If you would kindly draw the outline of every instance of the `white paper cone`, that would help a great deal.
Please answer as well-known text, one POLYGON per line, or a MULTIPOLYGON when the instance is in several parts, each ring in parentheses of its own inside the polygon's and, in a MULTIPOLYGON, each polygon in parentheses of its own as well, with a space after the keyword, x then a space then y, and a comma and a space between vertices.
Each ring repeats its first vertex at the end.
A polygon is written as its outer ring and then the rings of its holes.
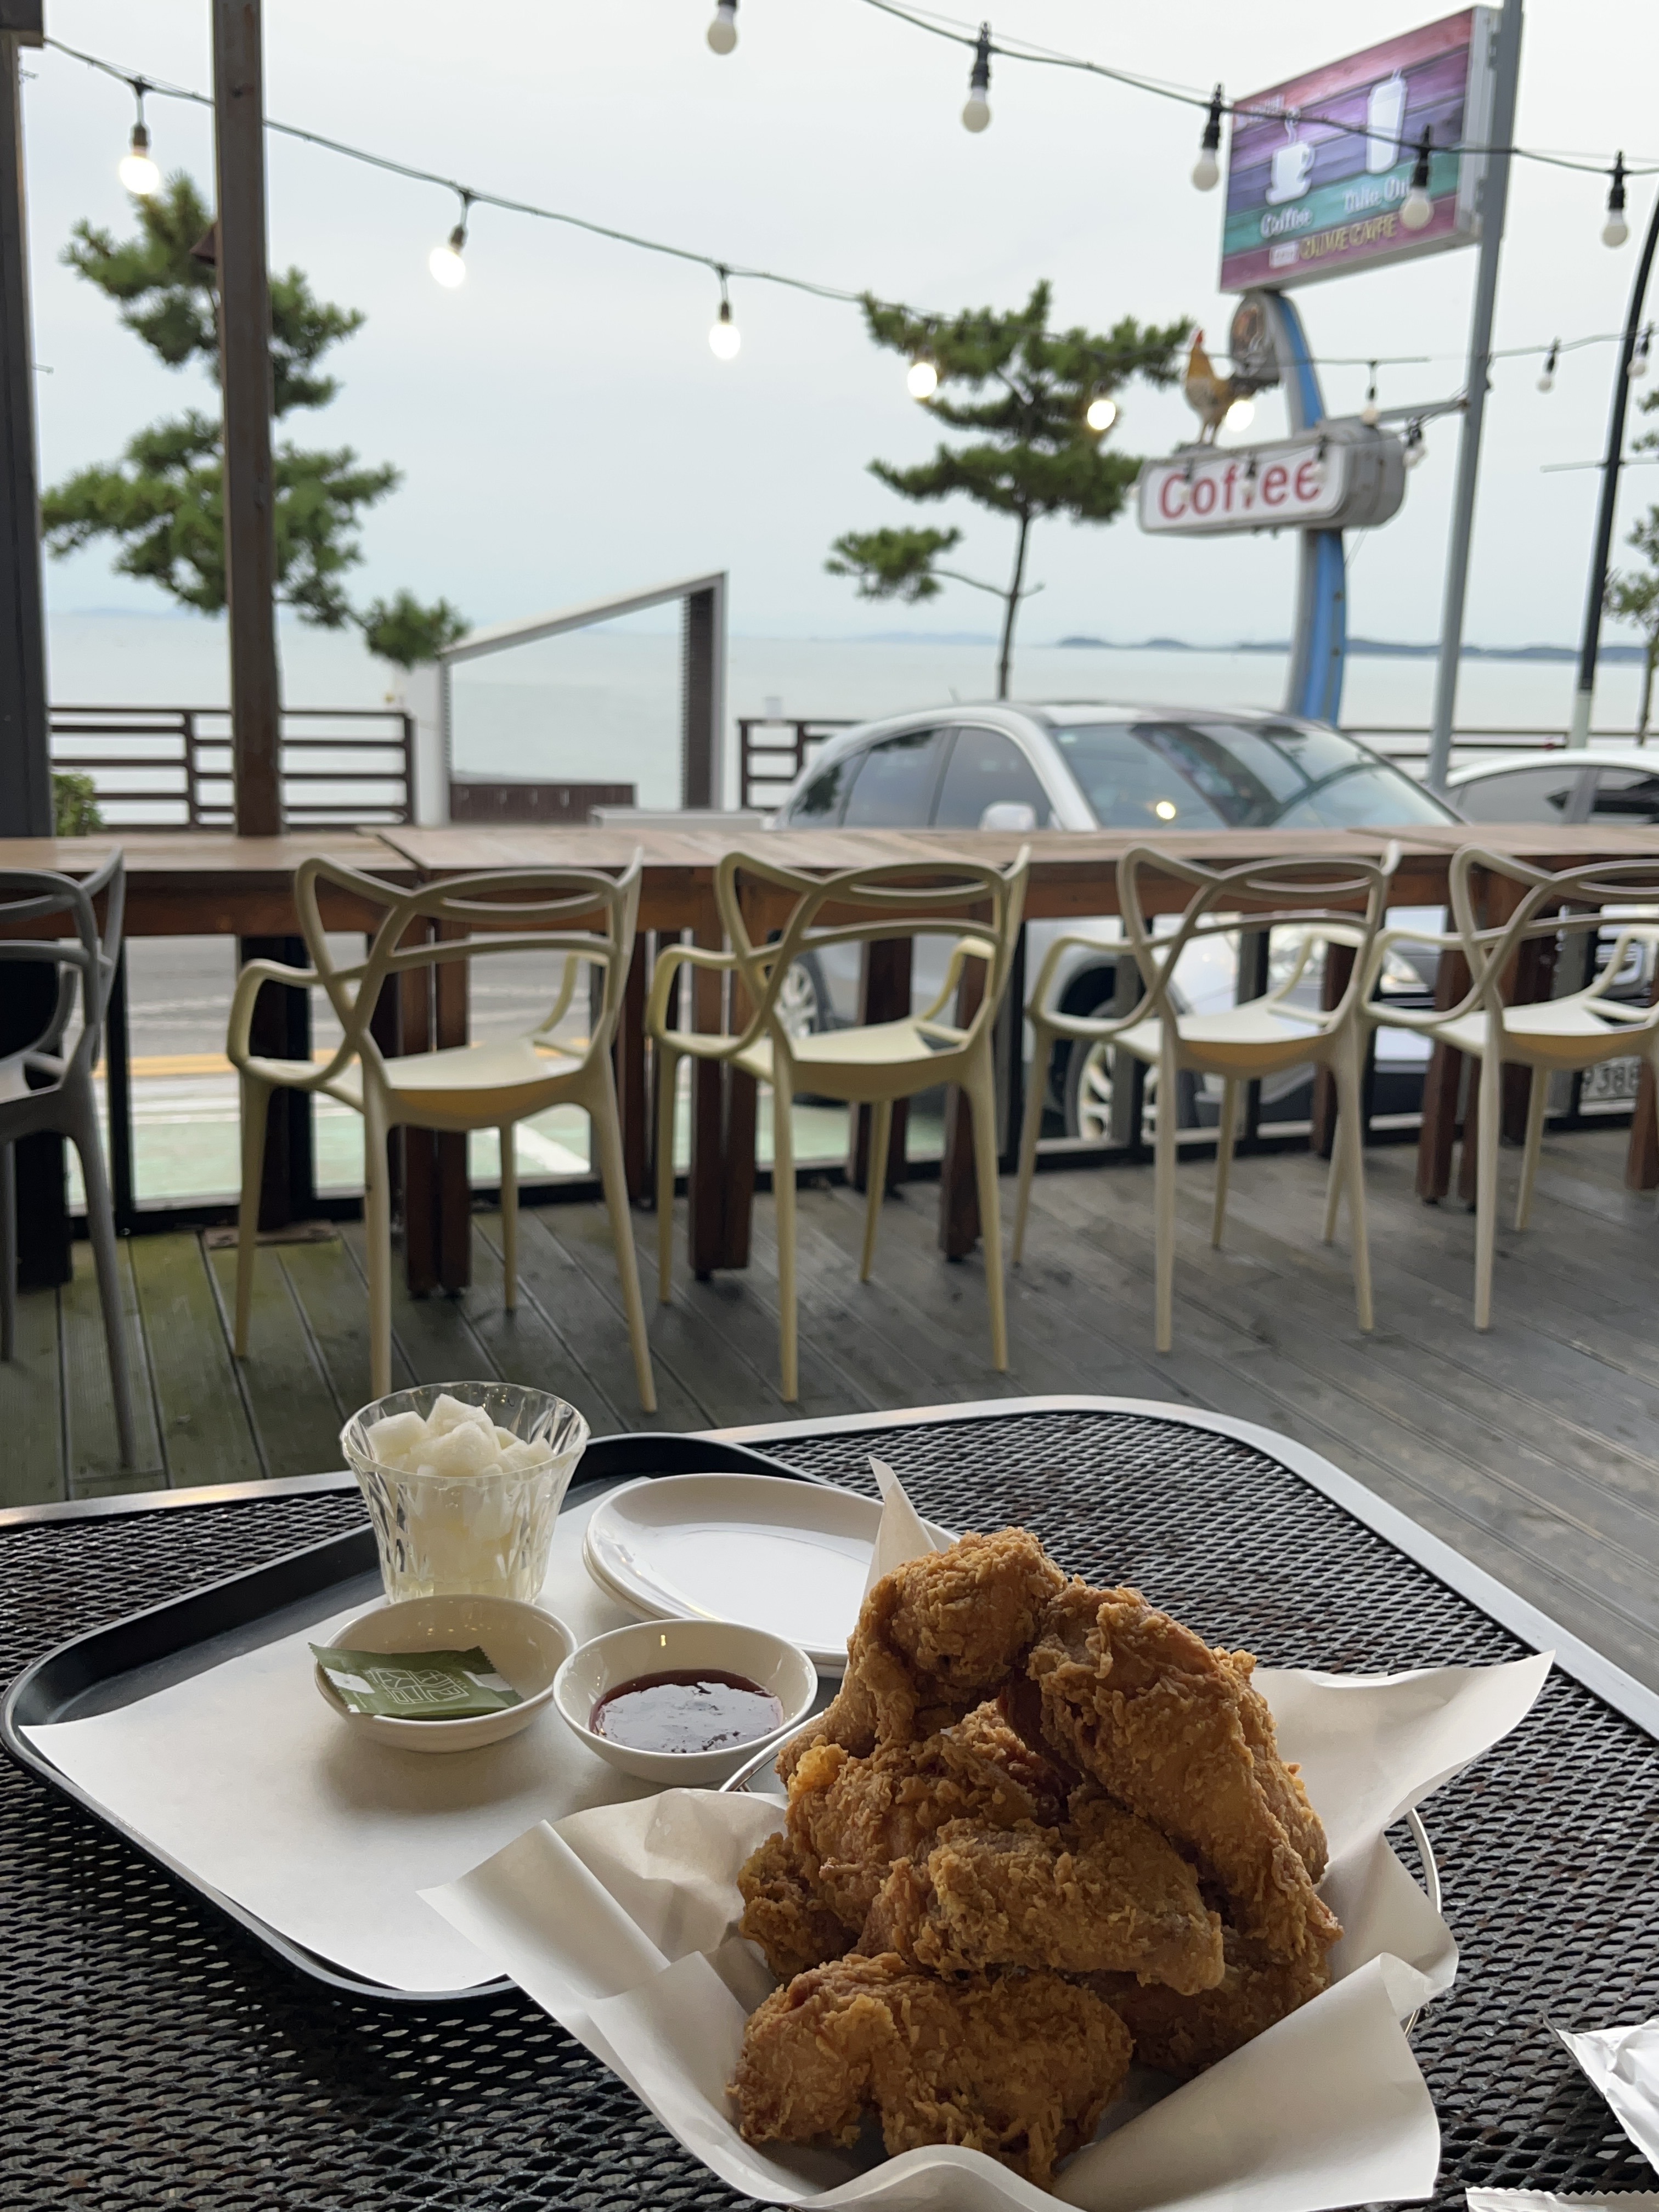
POLYGON ((870 1466, 876 1478, 883 1502, 883 1510, 863 1595, 866 1598, 878 1581, 907 1562, 938 1549, 948 1548, 947 1544, 936 1542, 915 1508, 893 1470, 883 1461, 870 1455, 870 1466))

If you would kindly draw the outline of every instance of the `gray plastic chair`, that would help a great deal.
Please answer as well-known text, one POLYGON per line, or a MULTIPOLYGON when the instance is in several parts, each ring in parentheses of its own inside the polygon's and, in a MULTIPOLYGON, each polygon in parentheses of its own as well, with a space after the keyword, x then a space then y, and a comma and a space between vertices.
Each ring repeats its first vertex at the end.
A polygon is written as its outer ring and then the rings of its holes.
POLYGON ((52 962, 58 969, 58 1001, 46 1025, 33 1041, 0 1058, 0 1358, 14 1357, 17 1265, 15 1146, 20 1139, 46 1130, 70 1137, 80 1157, 108 1353, 122 1466, 136 1464, 135 1435, 112 1213, 93 1073, 100 1054, 105 1017, 119 957, 125 904, 125 857, 118 849, 84 883, 46 871, 0 870, 0 963, 52 962), (76 938, 9 937, 8 927, 40 923, 55 914, 70 916, 76 938), (83 1024, 70 1052, 62 1049, 78 993, 83 1024), (94 902, 106 893, 106 923, 100 939, 94 902))

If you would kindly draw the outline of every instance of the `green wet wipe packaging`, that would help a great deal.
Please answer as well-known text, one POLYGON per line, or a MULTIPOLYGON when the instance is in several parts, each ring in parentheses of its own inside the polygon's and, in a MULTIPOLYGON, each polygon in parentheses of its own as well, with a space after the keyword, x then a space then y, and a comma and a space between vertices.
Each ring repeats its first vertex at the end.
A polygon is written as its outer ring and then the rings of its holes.
POLYGON ((524 1702, 520 1694, 496 1670, 481 1647, 464 1651, 427 1650, 406 1653, 386 1653, 316 1646, 308 1647, 334 1689, 350 1711, 378 1717, 414 1720, 447 1720, 493 1713, 524 1702))

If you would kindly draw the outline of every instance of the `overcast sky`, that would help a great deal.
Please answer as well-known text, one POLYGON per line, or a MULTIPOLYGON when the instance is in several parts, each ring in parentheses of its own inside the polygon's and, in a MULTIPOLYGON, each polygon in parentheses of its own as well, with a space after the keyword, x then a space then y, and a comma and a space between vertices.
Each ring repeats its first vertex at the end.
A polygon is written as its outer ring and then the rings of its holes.
MULTIPOLYGON (((1047 276, 1061 324, 1191 316, 1220 337, 1231 308, 1215 291, 1223 192, 1200 196, 1188 182, 1202 118, 1189 109, 1073 73, 1000 63, 984 135, 960 127, 968 57, 854 0, 742 0, 738 52, 716 58, 703 41, 713 0, 284 1, 266 9, 268 112, 471 183, 709 252, 939 309, 1016 303, 1047 276)), ((369 319, 334 359, 345 388, 325 416, 289 419, 299 436, 398 463, 406 483, 368 523, 358 590, 444 593, 483 623, 698 569, 730 568, 735 629, 793 636, 986 629, 992 603, 961 587, 917 610, 863 604, 823 563, 839 531, 908 518, 961 523, 963 564, 1000 577, 1011 548, 1007 526, 965 506, 908 509, 864 473, 871 457, 921 458, 934 433, 903 389, 903 363, 869 345, 858 311, 755 283, 733 287, 742 355, 720 364, 706 342, 719 295, 708 272, 490 209, 475 210, 465 287, 440 289, 425 258, 456 216, 452 197, 276 137, 270 143, 270 253, 369 319)), ((204 379, 162 370, 58 258, 75 220, 128 224, 115 167, 132 119, 128 92, 52 51, 26 56, 25 109, 44 477, 114 454, 136 427, 210 394, 204 379)), ((1551 397, 1536 392, 1537 361, 1499 363, 1488 420, 1468 630, 1481 641, 1572 639, 1579 623, 1598 478, 1540 469, 1600 453, 1614 348, 1568 356, 1551 397)), ((1129 514, 1107 528, 1042 526, 1026 635, 1277 637, 1289 628, 1293 556, 1290 538, 1177 544, 1145 539, 1129 514)), ((1150 75, 1244 94, 1434 17, 1431 4, 1314 5, 1310 0, 1110 9, 1084 0, 1005 0, 995 28, 1150 75)), ((1534 0, 1525 30, 1518 140, 1541 148, 1659 156, 1659 10, 1647 0, 1534 0)), ((1496 339, 1505 347, 1619 329, 1656 180, 1632 187, 1632 241, 1618 253, 1601 246, 1605 182, 1522 161, 1514 173, 1496 339)), ((1316 351, 1435 356, 1382 373, 1383 400, 1443 398, 1458 389, 1476 256, 1463 252, 1308 288, 1299 296, 1316 351)), ((1436 631, 1455 432, 1438 424, 1400 518, 1357 548, 1351 620, 1356 631, 1419 639, 1436 631)), ((137 70, 211 89, 206 0, 46 0, 53 35, 137 70)), ((48 569, 54 607, 155 607, 161 595, 114 578, 97 549, 48 569)), ((211 185, 210 118, 153 97, 154 154, 211 185)), ((1180 397, 1128 389, 1118 435, 1130 452, 1167 452, 1193 425, 1180 397)), ((1330 411, 1358 408, 1364 370, 1327 372, 1330 411)), ((1626 520, 1659 497, 1659 471, 1628 477, 1626 520)), ((1269 399, 1257 433, 1283 422, 1269 399)))

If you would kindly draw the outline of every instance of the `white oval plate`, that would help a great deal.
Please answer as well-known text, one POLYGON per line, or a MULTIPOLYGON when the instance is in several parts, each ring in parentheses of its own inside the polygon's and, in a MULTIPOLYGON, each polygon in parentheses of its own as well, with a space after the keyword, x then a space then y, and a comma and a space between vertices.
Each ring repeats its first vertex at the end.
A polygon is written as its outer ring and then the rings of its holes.
MULTIPOLYGON (((880 1503, 848 1492, 783 1478, 733 1473, 639 1479, 612 1492, 594 1509, 586 1528, 583 1559, 602 1589, 649 1618, 726 1620, 766 1630, 805 1650, 821 1672, 844 1672, 847 1641, 856 1621, 881 1513, 880 1503)), ((951 1533, 928 1523, 929 1534, 943 1543, 951 1533)))

